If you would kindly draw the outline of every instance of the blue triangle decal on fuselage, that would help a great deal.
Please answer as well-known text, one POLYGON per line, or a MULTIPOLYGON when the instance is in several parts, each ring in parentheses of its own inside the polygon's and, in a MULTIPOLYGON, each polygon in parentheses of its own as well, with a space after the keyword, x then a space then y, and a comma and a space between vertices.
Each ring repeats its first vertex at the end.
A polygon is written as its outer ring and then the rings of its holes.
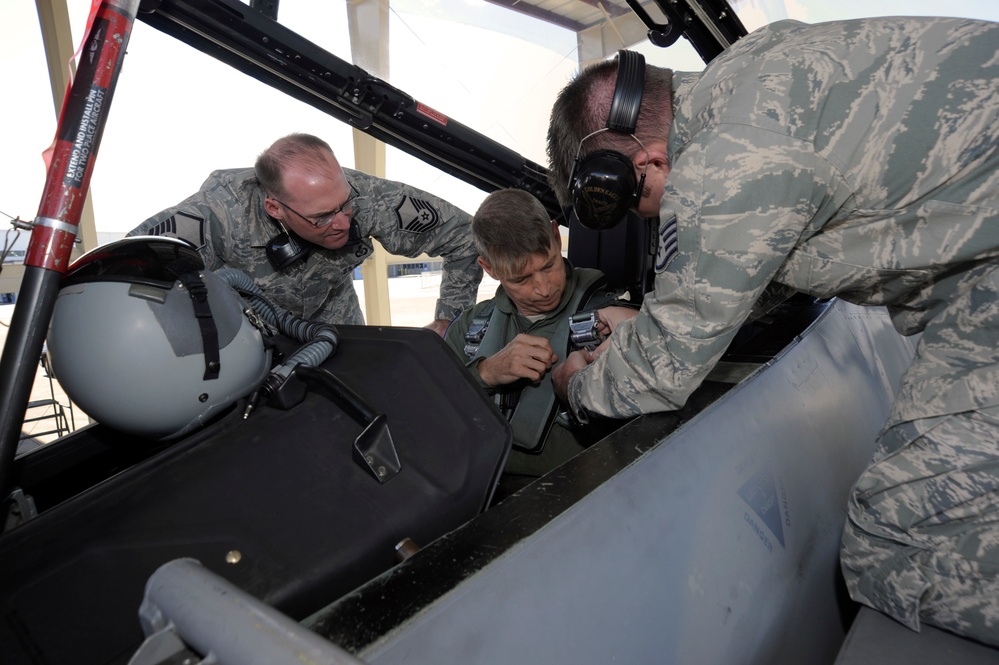
POLYGON ((769 469, 765 469, 758 472, 747 480, 739 489, 738 493, 754 511, 774 535, 781 546, 785 548, 784 534, 778 495, 773 477, 769 469))

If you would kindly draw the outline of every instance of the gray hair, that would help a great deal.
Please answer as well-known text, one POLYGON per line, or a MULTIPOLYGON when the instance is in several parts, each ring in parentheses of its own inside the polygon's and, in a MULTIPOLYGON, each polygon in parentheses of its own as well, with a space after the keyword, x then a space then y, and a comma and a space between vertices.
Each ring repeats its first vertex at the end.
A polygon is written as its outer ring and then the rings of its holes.
POLYGON ((557 242, 556 234, 547 210, 541 202, 528 192, 517 189, 504 189, 492 193, 484 199, 472 219, 472 232, 474 244, 483 260, 500 275, 512 275, 521 271, 532 255, 548 253, 553 243, 557 242))

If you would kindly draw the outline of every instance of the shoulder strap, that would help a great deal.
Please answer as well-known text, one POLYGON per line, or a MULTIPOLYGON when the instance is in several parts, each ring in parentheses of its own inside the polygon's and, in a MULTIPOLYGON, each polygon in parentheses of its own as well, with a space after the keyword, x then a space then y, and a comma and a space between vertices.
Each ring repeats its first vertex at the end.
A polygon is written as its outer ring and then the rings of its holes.
POLYGON ((470 360, 477 357, 488 357, 500 351, 506 343, 504 335, 510 315, 495 306, 495 302, 491 302, 483 308, 479 316, 474 317, 466 336, 466 353, 470 360), (476 344, 469 339, 475 329, 474 338, 479 340, 476 344), (469 355, 470 346, 474 348, 469 355))
MULTIPOLYGON (((549 372, 537 385, 527 385, 521 393, 520 399, 510 420, 514 433, 514 445, 519 449, 536 454, 541 452, 545 440, 555 418, 557 403, 549 372)), ((584 307, 599 289, 607 284, 603 273, 597 270, 584 268, 576 268, 576 280, 572 296, 551 339, 553 349, 564 358, 569 348, 570 319, 572 315, 584 307)))
POLYGON ((464 336, 465 340, 464 351, 469 361, 477 355, 482 342, 489 327, 491 317, 495 308, 495 304, 491 299, 483 307, 477 316, 473 317, 469 327, 464 336))

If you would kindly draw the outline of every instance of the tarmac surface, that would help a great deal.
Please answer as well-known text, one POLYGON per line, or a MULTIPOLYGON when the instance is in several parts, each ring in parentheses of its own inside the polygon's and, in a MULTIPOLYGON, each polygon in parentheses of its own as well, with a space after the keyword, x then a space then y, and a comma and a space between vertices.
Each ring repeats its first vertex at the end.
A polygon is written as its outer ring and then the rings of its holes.
MULTIPOLYGON (((35 378, 22 431, 22 443, 18 450, 27 450, 51 441, 91 422, 90 418, 77 405, 73 404, 57 381, 48 375, 39 361, 36 365, 35 378)), ((420 274, 392 278, 388 279, 392 326, 423 327, 432 321, 440 283, 440 272, 429 272, 420 274)), ((15 304, 2 304, 0 308, 0 348, 5 343, 10 322, 15 308, 15 304)), ((498 283, 484 275, 479 291, 478 301, 492 297, 498 283)), ((363 311, 364 307, 363 282, 355 279, 354 283, 363 311)))

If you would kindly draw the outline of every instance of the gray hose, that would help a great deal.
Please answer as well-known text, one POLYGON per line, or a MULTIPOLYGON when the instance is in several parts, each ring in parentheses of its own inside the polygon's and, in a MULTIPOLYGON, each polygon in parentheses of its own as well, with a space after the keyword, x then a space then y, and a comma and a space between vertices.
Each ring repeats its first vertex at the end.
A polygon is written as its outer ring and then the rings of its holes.
POLYGON ((230 268, 224 268, 214 272, 246 300, 257 315, 281 334, 304 344, 281 365, 272 370, 263 386, 269 390, 283 382, 297 365, 302 364, 313 367, 317 367, 336 352, 340 339, 337 329, 331 324, 313 322, 293 314, 273 304, 264 294, 261 288, 247 275, 241 271, 230 268))

